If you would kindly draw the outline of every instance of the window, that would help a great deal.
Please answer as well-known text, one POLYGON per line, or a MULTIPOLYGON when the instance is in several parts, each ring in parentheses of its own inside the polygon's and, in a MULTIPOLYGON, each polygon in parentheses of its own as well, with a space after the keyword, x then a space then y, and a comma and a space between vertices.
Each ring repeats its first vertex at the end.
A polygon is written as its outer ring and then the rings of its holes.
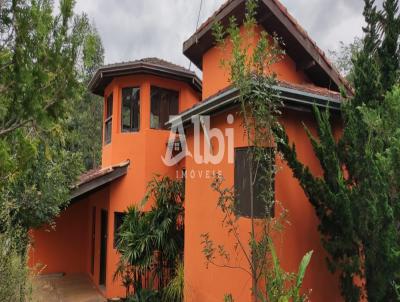
POLYGON ((106 103, 106 114, 105 125, 104 129, 105 133, 104 136, 105 144, 107 144, 111 143, 112 123, 113 103, 113 94, 112 94, 107 98, 106 103))
POLYGON ((122 212, 114 212, 114 249, 117 245, 117 243, 119 239, 119 230, 123 222, 123 220, 126 215, 126 213, 122 212))
MULTIPOLYGON (((249 165, 251 157, 249 147, 244 148, 235 148, 235 155, 234 182, 236 196, 235 205, 236 214, 246 217, 251 217, 250 190, 250 180, 249 171, 250 165, 249 165)), ((270 152, 265 152, 266 154, 262 159, 258 161, 254 159, 253 166, 253 177, 256 177, 256 181, 254 181, 253 189, 254 201, 253 212, 254 218, 262 218, 268 215, 274 217, 274 205, 269 201, 274 199, 274 195, 271 199, 262 192, 268 187, 268 176, 271 166, 274 162, 274 159, 270 160, 267 154, 270 152)), ((271 186, 274 187, 274 182, 271 186)))
POLYGON ((174 115, 178 115, 178 107, 179 93, 176 91, 161 88, 152 86, 151 89, 151 128, 156 129, 166 129, 165 123, 174 115))
POLYGON ((139 131, 140 115, 140 88, 122 88, 122 115, 121 119, 122 123, 122 132, 135 132, 139 131))

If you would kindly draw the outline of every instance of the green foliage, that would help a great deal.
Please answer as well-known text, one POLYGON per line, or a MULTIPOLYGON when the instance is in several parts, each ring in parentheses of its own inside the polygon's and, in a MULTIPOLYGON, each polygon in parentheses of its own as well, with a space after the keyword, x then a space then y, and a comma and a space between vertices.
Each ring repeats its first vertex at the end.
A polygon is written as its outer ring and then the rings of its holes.
POLYGON ((13 223, 29 228, 50 222, 68 200, 68 190, 80 169, 80 160, 77 154, 67 151, 71 133, 65 123, 70 116, 73 100, 80 99, 86 89, 83 81, 87 70, 92 66, 93 39, 97 39, 85 15, 77 16, 73 14, 74 0, 61 0, 59 15, 53 13, 53 2, 46 0, 37 1, 15 0, 13 1, 2 1, 1 8, 0 64, 1 68, 0 79, 1 92, 0 97, 1 110, 0 119, 0 152, 1 156, 0 171, 1 209, 11 214, 13 223))
POLYGON ((69 199, 70 186, 75 180, 76 176, 80 171, 79 156, 64 150, 62 146, 54 145, 60 143, 53 139, 50 134, 49 141, 44 142, 44 137, 41 138, 36 147, 36 155, 25 165, 23 173, 14 178, 9 179, 8 186, 1 190, 0 205, 3 210, 8 208, 12 222, 27 229, 38 227, 49 222, 58 215, 64 206, 66 206, 69 199))
POLYGON ((184 236, 183 229, 183 185, 181 181, 173 180, 167 177, 155 177, 148 185, 147 193, 142 202, 144 204, 150 200, 154 201, 150 211, 145 212, 136 207, 130 207, 121 227, 119 231, 119 240, 116 247, 121 254, 120 267, 122 268, 117 271, 117 275, 123 276, 127 269, 131 271, 132 286, 136 289, 141 287, 141 283, 143 276, 152 275, 152 280, 158 277, 158 283, 161 288, 166 286, 170 277, 174 275, 174 270, 178 259, 181 259, 183 255, 183 240, 184 236), (166 268, 171 274, 165 274, 166 268))
POLYGON ((276 254, 274 246, 271 241, 270 246, 270 250, 272 262, 272 268, 266 272, 265 280, 266 288, 266 296, 260 295, 260 300, 267 302, 290 302, 288 301, 299 302, 308 301, 308 298, 306 294, 300 294, 300 292, 303 282, 306 270, 309 264, 313 251, 310 252, 305 255, 300 263, 297 274, 285 272, 281 267, 280 262, 276 254))
POLYGON ((140 289, 132 296, 127 299, 127 302, 159 302, 161 297, 160 293, 158 291, 150 289, 140 289))
POLYGON ((345 44, 341 42, 338 50, 333 51, 329 51, 330 57, 332 58, 336 68, 341 74, 341 75, 345 77, 349 83, 353 84, 354 80, 354 66, 353 61, 362 48, 363 46, 363 40, 357 37, 351 43, 345 44))
POLYGON ((170 281, 168 285, 165 289, 163 296, 163 301, 166 302, 183 302, 184 296, 184 266, 182 261, 181 261, 176 265, 175 272, 175 277, 170 281))
POLYGON ((28 270, 25 266, 29 243, 28 230, 51 222, 68 203, 70 189, 81 169, 81 155, 75 150, 71 150, 71 128, 65 125, 71 116, 74 100, 81 100, 86 89, 85 84, 88 72, 94 66, 95 52, 95 41, 100 42, 85 15, 75 15, 73 11, 75 0, 60 0, 59 13, 55 12, 53 0, 5 0, 0 2, 0 237, 0 249, 10 251, 0 256, 6 256, 4 266, 21 273, 21 279, 14 283, 1 279, 2 291, 19 289, 19 301, 25 300, 26 285, 26 275, 21 272, 28 270), (16 251, 8 247, 16 247, 16 251), (18 262, 22 267, 15 266, 18 262))
POLYGON ((30 292, 27 282, 28 277, 30 273, 26 265, 26 259, 20 255, 22 246, 19 245, 18 242, 13 239, 13 236, 19 235, 17 229, 12 231, 2 232, 0 235, 0 301, 10 301, 8 302, 20 301, 29 298, 30 292))
POLYGON ((131 290, 133 289, 137 290, 142 288, 142 278, 141 280, 142 275, 140 271, 136 268, 125 262, 121 260, 118 263, 116 271, 114 272, 113 281, 114 281, 119 277, 121 281, 122 286, 125 288, 126 292, 125 291, 125 296, 128 297, 131 295, 131 290))
MULTIPOLYGON (((69 131, 67 143, 67 149, 72 152, 81 154, 85 170, 89 170, 98 167, 101 161, 102 139, 103 105, 103 99, 93 94, 85 88, 80 98, 71 99, 71 111, 63 126, 69 131)), ((83 82, 86 87, 96 69, 103 65, 104 59, 104 50, 99 36, 95 28, 88 28, 90 33, 85 40, 83 51, 83 82)))
POLYGON ((2 109, 4 113, 0 125, 0 138, 16 129, 35 123, 44 127, 65 116, 67 101, 79 96, 81 75, 76 67, 78 62, 78 57, 85 39, 85 32, 89 26, 87 18, 83 16, 73 16, 73 0, 63 0, 60 14, 53 17, 53 2, 46 0, 36 1, 16 0, 14 1, 6 1, 2 16, 13 21, 6 25, 4 30, 9 32, 0 43, 1 54, 0 59, 0 65, 2 69, 0 76, 0 84, 2 88, 1 99, 2 109))
POLYGON ((359 301, 365 292, 369 301, 396 301, 395 284, 399 282, 400 252, 400 207, 398 167, 400 139, 399 135, 400 101, 399 78, 399 41, 400 33, 398 9, 398 1, 384 0, 383 9, 379 12, 373 1, 366 0, 364 12, 366 23, 362 48, 354 59, 354 77, 355 95, 342 103, 343 134, 337 141, 333 134, 329 112, 314 111, 318 125, 318 138, 314 137, 307 131, 317 157, 323 170, 323 177, 315 177, 308 168, 298 160, 295 146, 290 144, 288 137, 280 127, 275 128, 279 148, 308 197, 320 220, 319 228, 323 245, 330 255, 328 261, 330 269, 340 274, 342 293, 346 301, 359 301), (363 281, 361 285, 354 281, 358 279, 363 281))
POLYGON ((79 153, 81 156, 85 170, 93 169, 100 166, 101 161, 102 139, 103 103, 103 100, 99 97, 86 92, 82 98, 73 100, 72 104, 73 106, 72 111, 65 123, 65 128, 69 130, 70 134, 68 135, 66 147, 70 152, 79 153))

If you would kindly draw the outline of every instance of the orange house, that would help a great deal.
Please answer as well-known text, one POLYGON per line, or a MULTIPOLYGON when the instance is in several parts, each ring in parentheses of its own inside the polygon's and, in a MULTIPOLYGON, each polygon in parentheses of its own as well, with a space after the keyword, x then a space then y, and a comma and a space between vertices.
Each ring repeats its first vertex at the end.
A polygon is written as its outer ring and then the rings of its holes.
MULTIPOLYGON (((243 22, 246 0, 229 0, 184 43, 183 52, 204 73, 202 81, 191 71, 159 59, 152 58, 101 67, 90 82, 89 89, 94 93, 104 97, 104 120, 102 166, 83 175, 72 192, 71 205, 56 219, 56 229, 48 231, 48 226, 33 232, 34 242, 30 262, 46 264, 44 273, 86 273, 107 298, 123 296, 124 292, 119 281, 112 281, 119 255, 114 246, 115 231, 126 208, 140 201, 145 193, 147 182, 156 174, 180 177, 185 173, 185 244, 184 257, 185 279, 185 301, 222 301, 225 294, 230 293, 239 302, 251 301, 251 277, 241 270, 206 266, 201 243, 201 234, 206 233, 217 243, 232 246, 234 240, 221 225, 222 214, 216 207, 217 196, 210 186, 214 173, 222 173, 228 187, 236 185, 235 179, 245 177, 236 169, 243 150, 247 147, 236 103, 237 91, 230 86, 228 72, 220 66, 220 60, 228 55, 214 45, 211 28, 214 20, 226 24, 231 16, 235 16, 239 23, 243 22), (186 137, 187 149, 193 154, 176 163, 165 164, 163 160, 169 147, 170 131, 179 119, 182 123, 186 137), (210 129, 219 129, 209 133, 196 124, 197 117, 209 116, 210 129), (221 151, 222 156, 216 161, 204 160, 206 148, 221 151), (221 145, 218 135, 227 143, 221 145)), ((291 139, 296 144, 299 157, 317 174, 322 172, 302 125, 304 123, 315 132, 315 124, 311 110, 312 104, 332 110, 338 117, 340 106, 339 86, 351 90, 315 43, 277 0, 263 0, 259 3, 257 18, 259 28, 279 35, 285 43, 285 57, 273 67, 280 83, 276 86, 284 103, 283 113, 280 119, 291 139)), ((302 256, 312 249, 314 253, 304 281, 304 289, 312 289, 310 295, 311 301, 342 301, 337 277, 328 271, 317 228, 318 222, 313 209, 285 162, 279 162, 280 170, 275 179, 275 196, 287 211, 290 224, 276 240, 277 250, 283 266, 287 271, 297 271, 302 256)), ((241 236, 246 243, 251 221, 245 215, 239 218, 241 236)), ((240 254, 234 261, 234 266, 247 266, 240 254)), ((340 133, 339 121, 336 129, 340 133)))

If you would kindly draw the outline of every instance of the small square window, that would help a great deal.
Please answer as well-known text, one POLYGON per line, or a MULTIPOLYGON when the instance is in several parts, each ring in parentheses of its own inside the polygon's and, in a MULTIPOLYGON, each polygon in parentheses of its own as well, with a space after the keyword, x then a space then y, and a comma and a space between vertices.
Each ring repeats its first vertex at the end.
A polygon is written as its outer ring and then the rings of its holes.
POLYGON ((119 231, 122 224, 125 216, 126 216, 126 213, 124 212, 114 212, 114 243, 113 241, 114 248, 116 247, 119 239, 119 231))
MULTIPOLYGON (((273 152, 264 152, 260 159, 253 159, 253 177, 255 177, 253 184, 253 217, 256 218, 263 218, 267 216, 274 217, 274 196, 267 196, 263 192, 269 185, 269 174, 276 159, 271 159, 269 154, 273 154, 273 152)), ((250 188, 251 184, 250 179, 250 159, 252 158, 251 154, 253 147, 247 147, 243 148, 235 148, 234 184, 236 200, 235 201, 235 210, 238 215, 246 217, 251 217, 251 193, 250 188)), ((271 187, 274 188, 274 179, 271 187)))
POLYGON ((165 124, 167 123, 169 119, 178 114, 179 108, 179 92, 162 88, 152 86, 151 89, 151 129, 165 129, 167 128, 165 124))

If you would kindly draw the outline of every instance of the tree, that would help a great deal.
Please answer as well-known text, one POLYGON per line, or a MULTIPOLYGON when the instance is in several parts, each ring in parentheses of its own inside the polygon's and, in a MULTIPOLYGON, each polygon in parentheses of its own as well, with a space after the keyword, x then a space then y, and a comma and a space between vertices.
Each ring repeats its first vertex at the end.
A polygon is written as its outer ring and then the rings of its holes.
MULTIPOLYGON (((78 152, 81 154, 85 170, 89 170, 100 166, 102 143, 102 131, 103 109, 103 99, 93 94, 86 89, 80 98, 76 98, 72 101, 71 112, 64 126, 70 131, 70 135, 68 136, 67 149, 72 152, 78 152)), ((83 81, 86 86, 97 69, 104 64, 104 51, 101 40, 95 28, 93 26, 89 29, 90 33, 85 42, 83 61, 83 81)))
POLYGON ((333 62, 338 71, 346 78, 349 83, 353 84, 354 70, 353 60, 362 48, 362 39, 355 37, 352 43, 346 44, 341 41, 340 45, 338 50, 330 51, 329 52, 330 57, 333 59, 333 62))
POLYGON ((319 229, 323 245, 329 254, 328 260, 330 269, 338 272, 340 276, 342 293, 346 301, 359 301, 361 296, 365 296, 371 301, 397 301, 395 285, 399 283, 400 251, 400 197, 398 193, 399 182, 398 165, 400 141, 398 119, 400 118, 399 51, 400 19, 398 13, 399 3, 395 0, 385 0, 382 10, 378 10, 373 0, 365 0, 364 16, 366 23, 361 51, 354 58, 354 95, 342 102, 342 112, 343 132, 338 141, 333 135, 329 113, 315 110, 318 127, 318 138, 312 136, 310 132, 306 129, 323 171, 322 177, 314 176, 307 167, 298 160, 295 146, 291 144, 283 129, 279 127, 275 128, 278 146, 309 199, 320 221, 319 229))
MULTIPOLYGON (((249 199, 244 201, 250 205, 250 231, 246 230, 251 236, 246 243, 241 236, 242 232, 238 222, 240 216, 237 210, 239 202, 238 195, 233 188, 226 188, 222 185, 224 180, 222 176, 217 176, 211 187, 218 193, 217 205, 223 214, 222 225, 233 238, 233 248, 229 249, 224 245, 215 243, 207 232, 201 235, 204 255, 207 263, 221 268, 242 270, 250 276, 252 281, 252 294, 254 301, 276 302, 283 301, 306 301, 308 295, 300 292, 305 271, 311 258, 312 252, 306 254, 301 263, 297 274, 284 271, 281 267, 275 249, 271 234, 283 229, 286 219, 286 213, 284 209, 279 216, 274 217, 275 199, 274 178, 279 169, 275 161, 278 154, 274 141, 272 130, 279 123, 278 118, 282 104, 278 91, 274 88, 277 84, 276 75, 271 68, 275 63, 281 59, 283 53, 281 49, 279 39, 263 31, 256 37, 256 14, 258 3, 254 0, 248 0, 246 4, 246 9, 243 35, 235 17, 231 17, 227 28, 218 22, 214 25, 213 34, 217 44, 221 48, 221 52, 229 54, 229 58, 221 62, 222 68, 228 69, 231 84, 238 90, 238 97, 237 102, 245 139, 249 147, 246 155, 248 159, 248 168, 244 173, 248 173, 249 185, 249 199), (261 200, 265 209, 262 217, 255 216, 256 200, 261 200), (230 260, 240 256, 245 259, 246 267, 236 265, 230 260), (256 184, 260 189, 258 193, 254 189, 256 184), (226 45, 232 46, 231 51, 226 45)), ((233 296, 227 295, 224 301, 233 301, 233 296)))
MULTIPOLYGON (((59 13, 55 13, 52 0, 5 0, 0 2, 0 180, 0 236, 1 250, 0 257, 12 266, 19 262, 21 269, 26 269, 26 258, 29 241, 28 229, 52 222, 69 201, 69 190, 81 168, 79 155, 67 150, 67 142, 70 132, 63 126, 71 111, 71 104, 74 99, 80 99, 85 89, 82 69, 91 64, 93 48, 90 48, 93 32, 86 16, 78 16, 73 14, 74 0, 60 0, 59 13), (15 257, 19 260, 12 263, 6 261, 15 257)), ((14 296, 21 300, 25 299, 25 277, 13 284, 11 291, 18 291, 14 296)), ((5 280, 0 280, 0 284, 10 284, 5 280)), ((8 288, 1 287, 2 292, 8 288)), ((11 295, 10 300, 15 301, 11 295)))
MULTIPOLYGON (((68 200, 68 183, 73 182, 77 172, 77 161, 76 155, 65 150, 66 142, 69 132, 63 126, 71 111, 71 102, 75 99, 80 99, 85 89, 82 68, 89 65, 92 50, 88 47, 92 34, 91 27, 86 16, 73 16, 73 0, 60 0, 60 14, 53 16, 53 2, 45 0, 37 1, 15 0, 2 2, 2 32, 6 33, 0 41, 0 65, 2 69, 0 76, 0 86, 2 90, 0 97, 1 110, 0 125, 1 182, 2 195, 7 202, 13 198, 18 202, 23 198, 17 194, 28 194, 26 187, 30 183, 33 189, 38 191, 37 195, 26 196, 30 203, 36 202, 45 208, 44 191, 54 189, 52 201, 61 205, 68 200), (57 176, 69 178, 65 181, 54 178, 54 186, 44 188, 45 184, 35 182, 36 173, 40 173, 40 167, 47 166, 45 170, 58 169, 65 169, 57 176), (66 194, 56 194, 57 190, 62 190, 66 194), (64 165, 71 162, 68 170, 64 165), (70 175, 65 171, 76 171, 70 175), (43 190, 38 190, 39 185, 43 190)), ((32 224, 20 221, 25 227, 36 226, 47 221, 49 217, 40 217, 38 221, 32 224)), ((19 218, 25 215, 14 215, 19 218)))

